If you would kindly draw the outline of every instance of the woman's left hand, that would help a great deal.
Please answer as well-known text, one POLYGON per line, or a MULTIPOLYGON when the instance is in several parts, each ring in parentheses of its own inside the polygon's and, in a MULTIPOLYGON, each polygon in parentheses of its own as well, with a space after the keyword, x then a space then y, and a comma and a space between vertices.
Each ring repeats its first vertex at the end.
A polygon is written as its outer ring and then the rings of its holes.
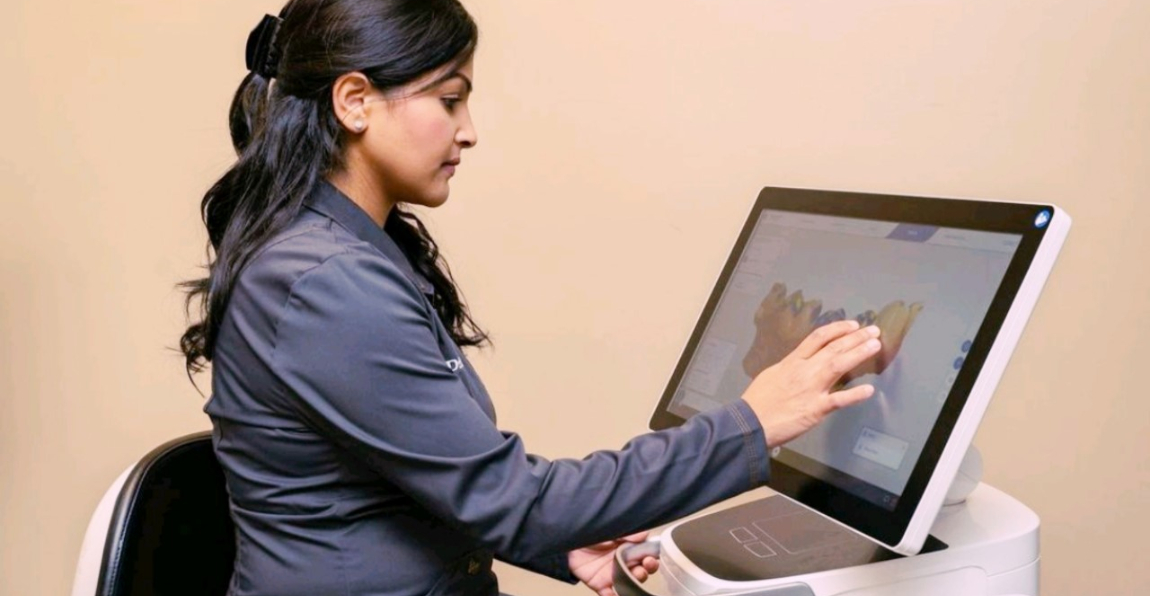
MULTIPOLYGON (((613 586, 612 570, 614 554, 617 548, 625 544, 642 542, 648 537, 648 532, 641 532, 618 539, 604 542, 568 552, 568 565, 573 574, 599 596, 618 596, 613 586)), ((630 569, 636 579, 642 582, 658 569, 659 563, 656 558, 647 556, 630 569)))

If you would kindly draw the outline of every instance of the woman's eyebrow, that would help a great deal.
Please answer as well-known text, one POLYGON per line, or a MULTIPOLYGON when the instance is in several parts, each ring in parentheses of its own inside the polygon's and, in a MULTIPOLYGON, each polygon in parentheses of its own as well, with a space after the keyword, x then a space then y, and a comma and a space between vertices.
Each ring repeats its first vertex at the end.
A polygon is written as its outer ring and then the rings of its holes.
POLYGON ((466 87, 467 92, 471 92, 473 88, 472 82, 466 75, 457 72, 452 74, 445 78, 442 82, 445 82, 452 79, 457 78, 461 79, 464 83, 466 87))
POLYGON ((462 80, 466 87, 467 92, 470 93, 474 87, 469 77, 459 72, 450 72, 422 88, 419 92, 424 92, 436 88, 450 80, 457 78, 462 80))

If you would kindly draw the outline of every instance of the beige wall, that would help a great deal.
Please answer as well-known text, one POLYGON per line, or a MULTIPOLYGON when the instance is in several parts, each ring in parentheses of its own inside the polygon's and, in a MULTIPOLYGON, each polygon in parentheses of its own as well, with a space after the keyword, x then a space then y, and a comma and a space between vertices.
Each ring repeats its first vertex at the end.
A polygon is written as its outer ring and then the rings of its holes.
MULTIPOLYGON (((1150 3, 1139 0, 880 0, 837 2, 802 0, 470 1, 483 32, 474 109, 482 143, 466 156, 450 202, 431 219, 478 319, 493 332, 498 347, 477 359, 507 428, 519 430, 535 452, 568 457, 619 444, 642 429, 758 187, 769 184, 1048 201, 1072 213, 1076 225, 977 439, 987 461, 987 480, 1029 504, 1042 518, 1044 595, 1143 593, 1150 584, 1145 548, 1150 402, 1144 394, 1148 323, 1150 223, 1150 3)), ((172 285, 198 272, 204 237, 196 218, 200 194, 230 162, 224 112, 242 73, 245 34, 278 2, 222 0, 14 1, 0 20, 0 276, 0 594, 65 594, 87 516, 108 483, 134 458, 168 438, 208 426, 171 346, 182 328, 181 297, 172 285)), ((521 593, 585 593, 508 570, 504 589, 521 593)))

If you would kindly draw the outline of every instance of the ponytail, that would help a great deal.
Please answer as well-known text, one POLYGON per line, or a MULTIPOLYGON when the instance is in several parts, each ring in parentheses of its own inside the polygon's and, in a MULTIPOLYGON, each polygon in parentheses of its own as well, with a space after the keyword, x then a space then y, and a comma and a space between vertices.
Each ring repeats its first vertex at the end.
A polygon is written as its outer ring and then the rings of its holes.
POLYGON ((230 129, 238 160, 206 193, 201 204, 201 214, 208 233, 210 249, 217 257, 210 262, 208 277, 180 284, 188 291, 186 306, 190 309, 194 300, 200 300, 202 320, 187 329, 180 342, 189 374, 201 371, 206 361, 210 361, 223 313, 239 273, 256 251, 298 215, 304 199, 333 163, 338 151, 338 125, 328 102, 304 100, 268 92, 268 81, 256 73, 248 73, 236 93, 230 110, 230 129))

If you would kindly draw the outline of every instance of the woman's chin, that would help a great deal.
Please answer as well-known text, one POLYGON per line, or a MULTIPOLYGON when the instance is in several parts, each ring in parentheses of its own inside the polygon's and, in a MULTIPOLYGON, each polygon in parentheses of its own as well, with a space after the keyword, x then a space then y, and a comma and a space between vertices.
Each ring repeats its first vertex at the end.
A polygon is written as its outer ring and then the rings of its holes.
POLYGON ((445 191, 446 192, 435 194, 429 197, 425 206, 432 208, 436 208, 442 205, 447 202, 449 193, 445 191))
POLYGON ((415 197, 405 202, 427 208, 436 208, 442 205, 447 201, 449 193, 449 189, 445 183, 441 186, 424 192, 415 197))

